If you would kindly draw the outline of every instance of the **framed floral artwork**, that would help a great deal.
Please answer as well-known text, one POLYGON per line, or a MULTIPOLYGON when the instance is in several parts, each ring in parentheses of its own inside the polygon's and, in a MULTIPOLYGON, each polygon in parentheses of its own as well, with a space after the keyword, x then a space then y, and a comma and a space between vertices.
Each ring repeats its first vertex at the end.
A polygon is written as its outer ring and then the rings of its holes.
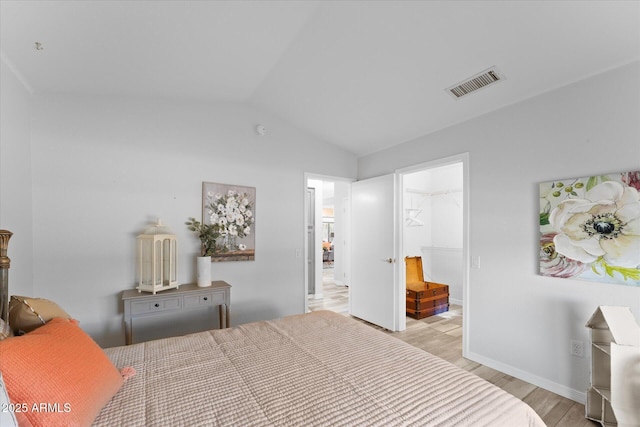
POLYGON ((578 279, 635 286, 640 286, 640 171, 632 171, 599 176, 594 176, 540 183, 540 274, 544 276, 578 279))
POLYGON ((207 252, 211 257, 213 262, 228 261, 247 261, 255 259, 255 219, 256 191, 255 187, 250 187, 215 183, 203 182, 202 192, 203 204, 203 224, 210 226, 211 244, 207 252))

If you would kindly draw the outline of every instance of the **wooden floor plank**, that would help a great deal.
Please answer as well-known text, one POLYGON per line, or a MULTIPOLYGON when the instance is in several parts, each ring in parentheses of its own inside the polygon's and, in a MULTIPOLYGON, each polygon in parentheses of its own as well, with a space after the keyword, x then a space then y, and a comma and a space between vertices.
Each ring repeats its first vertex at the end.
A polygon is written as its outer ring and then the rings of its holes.
MULTIPOLYGON (((416 347, 440 357, 491 382, 528 404, 536 411, 549 427, 592 427, 600 425, 585 418, 585 410, 583 405, 531 384, 462 357, 462 324, 463 314, 461 306, 451 305, 448 312, 418 320, 407 317, 407 331, 394 333, 384 330, 386 332, 416 347)), ((336 285, 333 279, 333 268, 323 269, 322 300, 311 297, 308 301, 309 310, 331 310, 348 316, 348 287, 336 285)), ((380 327, 364 322, 372 327, 382 330, 380 327)))
POLYGON ((521 400, 531 393, 537 388, 536 386, 516 378, 510 376, 506 376, 501 379, 495 383, 499 387, 513 395, 521 400))
POLYGON ((585 406, 574 402, 573 406, 569 409, 565 415, 560 419, 556 425, 558 427, 589 427, 600 426, 600 424, 585 418, 585 406))
POLYGON ((567 399, 560 399, 557 403, 547 414, 543 419, 547 425, 552 425, 556 426, 559 422, 567 413, 573 406, 575 402, 573 402, 567 399))

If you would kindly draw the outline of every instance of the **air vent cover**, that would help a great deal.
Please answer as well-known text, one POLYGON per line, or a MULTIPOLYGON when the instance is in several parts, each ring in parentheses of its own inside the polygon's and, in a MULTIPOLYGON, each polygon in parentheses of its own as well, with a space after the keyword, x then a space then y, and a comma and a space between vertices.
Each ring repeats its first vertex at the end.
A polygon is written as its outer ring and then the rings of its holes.
POLYGON ((453 97, 457 99, 469 94, 482 88, 498 82, 505 79, 505 78, 494 66, 472 77, 446 89, 453 97))

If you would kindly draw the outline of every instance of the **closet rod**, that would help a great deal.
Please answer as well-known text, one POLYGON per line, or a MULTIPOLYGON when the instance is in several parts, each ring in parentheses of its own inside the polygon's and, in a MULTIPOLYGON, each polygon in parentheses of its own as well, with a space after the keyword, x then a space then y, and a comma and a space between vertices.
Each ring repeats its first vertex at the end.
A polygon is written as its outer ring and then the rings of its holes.
POLYGON ((414 193, 419 194, 426 196, 432 196, 449 194, 454 193, 460 193, 464 190, 460 189, 444 190, 433 192, 427 192, 420 190, 407 188, 405 191, 410 193, 414 193))

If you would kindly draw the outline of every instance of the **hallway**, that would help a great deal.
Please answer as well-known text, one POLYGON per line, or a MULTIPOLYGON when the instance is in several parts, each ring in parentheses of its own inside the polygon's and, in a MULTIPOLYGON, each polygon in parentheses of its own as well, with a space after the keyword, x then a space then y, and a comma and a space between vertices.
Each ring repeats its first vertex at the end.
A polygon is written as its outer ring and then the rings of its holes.
POLYGON ((309 311, 328 310, 336 312, 344 315, 348 315, 348 296, 349 288, 345 286, 336 285, 334 278, 334 271, 333 267, 325 267, 323 270, 323 280, 322 284, 323 290, 323 299, 316 299, 312 296, 308 296, 308 307, 309 311))

